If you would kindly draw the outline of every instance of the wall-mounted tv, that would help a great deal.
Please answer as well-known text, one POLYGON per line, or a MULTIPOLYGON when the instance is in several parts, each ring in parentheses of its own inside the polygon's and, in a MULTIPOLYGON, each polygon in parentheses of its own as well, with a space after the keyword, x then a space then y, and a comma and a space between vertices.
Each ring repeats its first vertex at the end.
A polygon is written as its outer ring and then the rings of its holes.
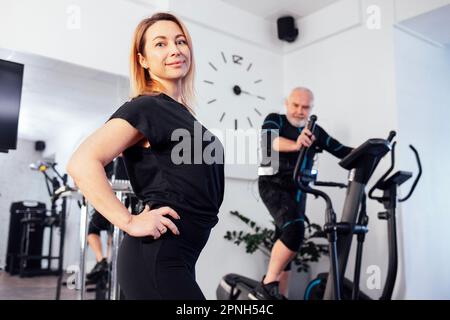
POLYGON ((16 149, 17 145, 17 136, 19 115, 22 89, 24 65, 0 59, 0 150, 5 151, 11 149, 16 149))

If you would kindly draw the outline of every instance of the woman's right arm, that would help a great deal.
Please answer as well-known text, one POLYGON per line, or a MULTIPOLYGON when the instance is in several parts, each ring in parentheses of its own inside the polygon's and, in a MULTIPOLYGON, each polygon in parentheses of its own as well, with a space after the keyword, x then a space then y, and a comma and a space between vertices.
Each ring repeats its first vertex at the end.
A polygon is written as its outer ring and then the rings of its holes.
POLYGON ((112 119, 105 124, 88 137, 78 148, 71 157, 67 166, 67 171, 90 204, 113 224, 131 235, 138 236, 143 236, 150 235, 158 238, 165 225, 175 233, 179 233, 175 225, 167 218, 162 216, 168 214, 175 218, 179 218, 178 214, 172 209, 165 207, 150 211, 148 207, 139 216, 132 216, 115 195, 109 183, 105 173, 104 167, 122 152, 142 139, 143 135, 126 121, 122 119, 112 119))

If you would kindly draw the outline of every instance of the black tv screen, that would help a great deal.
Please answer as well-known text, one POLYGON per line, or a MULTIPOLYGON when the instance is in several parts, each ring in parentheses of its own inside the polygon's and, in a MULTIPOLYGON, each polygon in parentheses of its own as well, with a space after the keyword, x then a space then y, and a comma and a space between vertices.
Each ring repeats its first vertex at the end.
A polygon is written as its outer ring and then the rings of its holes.
POLYGON ((11 149, 16 149, 17 145, 17 139, 18 123, 20 106, 22 87, 24 65, 0 59, 0 149, 6 150, 11 149))

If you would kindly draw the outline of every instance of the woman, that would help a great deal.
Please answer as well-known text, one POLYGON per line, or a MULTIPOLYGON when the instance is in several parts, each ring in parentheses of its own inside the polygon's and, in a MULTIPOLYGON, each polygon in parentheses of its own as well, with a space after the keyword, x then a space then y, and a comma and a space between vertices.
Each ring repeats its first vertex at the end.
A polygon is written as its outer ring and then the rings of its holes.
POLYGON ((192 112, 191 104, 193 96, 194 62, 191 39, 184 25, 173 15, 166 13, 158 13, 140 22, 135 31, 130 57, 131 71, 130 75, 133 99, 120 107, 103 126, 86 139, 75 152, 69 162, 67 170, 89 202, 113 224, 126 232, 119 251, 118 264, 119 283, 126 299, 205 299, 195 280, 195 263, 209 236, 210 230, 218 221, 217 214, 223 199, 224 186, 223 149, 218 139, 197 121, 192 112), (115 196, 106 178, 103 167, 122 152, 132 187, 137 197, 147 205, 139 215, 131 215, 115 196), (210 149, 213 144, 214 154, 220 161, 208 162, 173 161, 180 151, 178 141, 173 141, 173 133, 180 129, 189 143, 183 143, 183 159, 194 158, 193 151, 198 154, 210 149), (193 147, 196 137, 191 138, 200 126, 202 134, 209 134, 208 141, 202 141, 200 150, 193 147))

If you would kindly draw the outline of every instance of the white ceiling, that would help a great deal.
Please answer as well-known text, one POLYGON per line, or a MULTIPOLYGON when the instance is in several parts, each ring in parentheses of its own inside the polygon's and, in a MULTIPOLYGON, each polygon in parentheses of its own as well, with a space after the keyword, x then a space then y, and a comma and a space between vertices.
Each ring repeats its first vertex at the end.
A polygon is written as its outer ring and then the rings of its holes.
POLYGON ((450 4, 441 8, 432 11, 402 22, 400 24, 417 33, 420 34, 433 41, 441 44, 445 46, 450 47, 450 4))
POLYGON ((327 6, 338 1, 336 0, 220 0, 222 1, 236 7, 249 12, 259 17, 274 21, 279 17, 285 15, 290 15, 297 18, 306 16, 327 6))
POLYGON ((119 107, 118 101, 123 101, 123 95, 128 92, 128 80, 122 77, 78 66, 64 62, 28 54, 21 53, 8 50, 0 49, 0 59, 7 60, 24 64, 24 74, 18 133, 20 139, 49 141, 61 132, 73 130, 78 127, 89 126, 96 122, 102 123, 107 120, 106 116, 110 114, 119 107))

